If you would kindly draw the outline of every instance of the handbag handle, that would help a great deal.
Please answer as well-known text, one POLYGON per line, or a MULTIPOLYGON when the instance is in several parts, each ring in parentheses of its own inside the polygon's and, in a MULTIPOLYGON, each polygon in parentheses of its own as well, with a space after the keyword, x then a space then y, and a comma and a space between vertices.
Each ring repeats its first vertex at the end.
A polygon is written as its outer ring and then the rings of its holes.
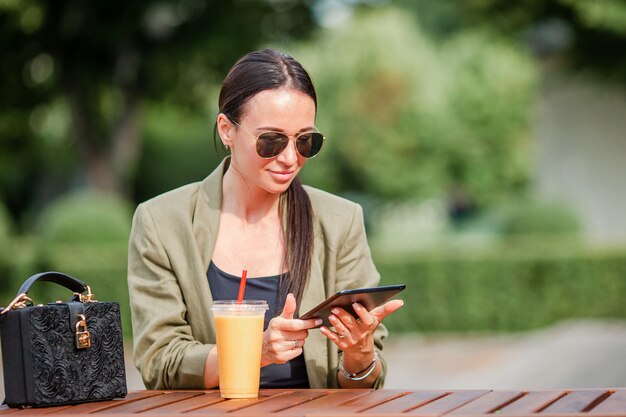
POLYGON ((35 274, 28 278, 21 286, 14 300, 5 308, 0 307, 0 317, 15 308, 19 308, 23 307, 29 303, 32 305, 32 301, 27 294, 33 284, 38 281, 52 282, 60 285, 68 289, 73 292, 73 297, 68 301, 73 302, 95 302, 89 286, 83 282, 75 278, 63 273, 52 271, 35 274), (87 290, 87 295, 81 294, 87 290))
POLYGON ((74 293, 81 294, 86 291, 91 292, 87 284, 75 278, 60 272, 50 271, 36 274, 28 278, 22 285, 18 291, 17 295, 23 294, 27 294, 33 284, 39 281, 50 282, 58 284, 68 289, 74 293))

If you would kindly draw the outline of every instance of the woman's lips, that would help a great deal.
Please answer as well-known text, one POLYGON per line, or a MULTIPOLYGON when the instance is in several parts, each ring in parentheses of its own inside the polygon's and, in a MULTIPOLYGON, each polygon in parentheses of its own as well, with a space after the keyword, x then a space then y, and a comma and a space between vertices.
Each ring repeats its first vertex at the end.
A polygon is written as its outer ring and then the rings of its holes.
POLYGON ((292 178, 295 171, 285 171, 269 170, 269 172, 273 178, 274 178, 279 181, 283 181, 282 182, 290 180, 292 178))

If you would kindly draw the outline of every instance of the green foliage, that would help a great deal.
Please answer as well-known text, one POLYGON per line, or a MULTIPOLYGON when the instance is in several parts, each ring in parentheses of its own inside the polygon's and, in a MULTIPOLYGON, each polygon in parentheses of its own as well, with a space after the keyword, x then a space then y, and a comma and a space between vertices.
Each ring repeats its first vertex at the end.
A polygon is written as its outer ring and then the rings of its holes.
MULTIPOLYGON (((626 319, 626 307, 621 297, 626 291, 626 251, 599 252, 571 245, 566 241, 555 241, 550 247, 543 245, 528 246, 521 250, 515 246, 503 246, 500 250, 485 252, 458 251, 438 254, 389 254, 374 253, 375 261, 383 278, 382 284, 407 283, 407 289, 401 296, 405 301, 405 307, 384 320, 391 330, 399 332, 441 332, 516 331, 546 326, 563 319, 582 318, 613 318, 626 319)), ((0 270, 11 271, 7 281, 3 275, 3 285, 0 289, 0 305, 5 305, 12 299, 20 284, 32 273, 47 270, 63 271, 88 283, 100 301, 119 301, 122 310, 124 332, 129 337, 131 333, 129 303, 126 278, 127 246, 126 241, 79 243, 57 243, 46 248, 46 257, 36 256, 35 248, 41 244, 37 239, 21 239, 14 256, 0 261, 0 270)), ((71 297, 68 291, 50 283, 38 283, 31 292, 36 302, 47 302, 71 297)))
MULTIPOLYGON (((63 197, 52 204, 42 213, 40 221, 40 232, 36 239, 22 241, 20 252, 21 256, 15 259, 11 269, 13 288, 9 292, 14 293, 20 284, 33 273, 51 270, 64 272, 86 282, 100 301, 118 301, 124 314, 123 328, 126 334, 130 335, 129 304, 126 279, 127 257, 127 244, 131 226, 131 209, 129 204, 121 199, 106 195, 90 192, 84 192, 63 197)), ((67 300, 72 296, 67 289, 55 284, 43 282, 35 285, 29 295, 38 303, 52 302, 58 299, 67 300)))
MULTIPOLYGON (((22 239, 15 249, 14 256, 4 262, 0 261, 0 270, 10 271, 2 279, 3 285, 0 289, 0 305, 5 305, 12 300, 21 284, 31 275, 44 271, 59 271, 70 275, 88 284, 99 301, 119 301, 122 314, 122 324, 124 333, 128 338, 131 334, 130 309, 126 275, 127 261, 127 242, 112 242, 56 244, 46 247, 44 253, 37 249, 41 242, 35 239, 22 239)), ((37 303, 46 303, 58 300, 68 300, 73 296, 70 291, 59 285, 47 282, 38 282, 29 290, 29 296, 37 303)))
POLYGON ((535 74, 531 60, 510 44, 493 38, 489 33, 466 30, 448 42, 442 52, 444 66, 447 70, 449 110, 452 116, 439 134, 443 141, 447 142, 445 150, 450 181, 465 190, 474 201, 485 202, 506 194, 514 195, 519 191, 523 191, 527 183, 530 169, 529 138, 530 112, 533 106, 535 74))
POLYGON ((327 136, 326 149, 311 163, 314 168, 302 172, 307 182, 334 192, 350 190, 372 193, 379 197, 395 199, 417 199, 446 193, 453 187, 462 188, 476 201, 485 202, 504 195, 514 194, 524 187, 528 178, 527 134, 534 88, 534 70, 530 58, 509 44, 495 40, 480 32, 467 32, 439 46, 422 34, 410 17, 390 7, 371 13, 363 13, 344 27, 320 34, 313 45, 296 48, 293 52, 313 74, 318 90, 319 111, 317 125, 327 136), (354 48, 353 45, 367 45, 367 48, 354 48))
POLYGON ((13 212, 20 213, 40 205, 52 195, 59 194, 79 183, 101 190, 113 190, 129 196, 128 184, 133 180, 141 147, 142 107, 146 102, 165 101, 176 107, 205 111, 213 87, 237 58, 266 41, 305 38, 316 27, 310 6, 306 1, 253 1, 137 0, 132 2, 117 0, 86 2, 71 0, 29 0, 25 1, 0 1, 0 172, 0 196, 13 212))
POLYGON ((548 203, 528 203, 520 202, 505 209, 501 228, 505 237, 511 237, 529 235, 574 235, 580 233, 580 224, 578 218, 566 207, 561 205, 548 203))
POLYGON ((549 251, 536 253, 508 251, 501 253, 486 254, 475 256, 447 256, 377 259, 377 266, 383 277, 383 284, 406 283, 407 287, 401 298, 405 299, 405 306, 384 321, 391 329, 400 332, 497 331, 518 331, 546 326, 563 319, 582 318, 626 318, 626 307, 621 296, 626 290, 626 252, 596 253, 585 251, 571 252, 552 256, 549 251))
POLYGON ((591 2, 583 0, 561 0, 561 2, 568 5, 573 8, 579 17, 583 24, 590 27, 610 30, 622 36, 626 36, 626 5, 623 1, 617 0, 605 0, 601 2, 591 2))
MULTIPOLYGON (((601 253, 582 249, 552 250, 537 248, 533 251, 519 251, 509 248, 503 251, 477 254, 452 254, 428 255, 374 256, 377 266, 383 278, 382 284, 407 283, 407 288, 400 297, 405 300, 405 306, 384 321, 393 332, 438 332, 519 331, 547 326, 560 320, 582 318, 611 318, 626 319, 626 306, 621 299, 626 290, 626 251, 601 253)), ((126 244, 57 245, 53 255, 36 270, 60 270, 89 283, 100 301, 119 301, 122 309, 125 335, 130 336, 130 316, 126 275, 126 244)), ((37 303, 69 298, 71 294, 54 284, 40 282, 31 292, 37 303)), ((5 305, 14 296, 18 286, 27 276, 12 276, 13 288, 2 288, 0 305, 5 305)))
POLYGON ((4 287, 8 282, 9 270, 8 272, 7 262, 10 258, 11 254, 13 227, 12 221, 8 212, 0 200, 0 282, 4 282, 4 287))
POLYGON ((437 61, 431 46, 409 19, 394 11, 388 10, 374 15, 364 14, 343 27, 321 34, 312 46, 304 46, 294 52, 313 76, 318 92, 319 111, 317 125, 328 137, 323 152, 311 163, 315 168, 304 172, 308 182, 334 192, 342 190, 369 191, 376 195, 396 197, 432 192, 439 184, 430 183, 429 177, 440 178, 441 165, 437 161, 427 157, 430 136, 421 133, 433 131, 434 119, 429 116, 443 113, 443 96, 434 77, 438 74, 437 61), (354 48, 353 45, 368 45, 368 48, 354 48))
POLYGON ((215 116, 205 117, 170 106, 151 106, 146 114, 145 139, 144 149, 139 163, 138 172, 141 174, 136 176, 134 187, 136 201, 144 201, 149 198, 187 183, 203 180, 226 154, 218 139, 218 153, 213 143, 212 132, 215 116))
MULTIPOLYGON (((116 301, 120 304, 123 330, 126 336, 131 336, 130 305, 126 275, 127 271, 127 235, 125 241, 105 242, 82 244, 76 243, 55 245, 47 250, 46 262, 43 266, 44 270, 54 270, 61 271, 82 280, 88 284, 99 301, 116 301)), ((64 289, 57 285, 46 283, 39 283, 33 295, 43 301, 54 299, 67 299, 70 294, 64 289)))
MULTIPOLYGON (((10 216, 7 210, 0 200, 0 248, 7 248, 9 244, 9 240, 12 234, 13 224, 10 216)), ((4 255, 0 252, 0 257, 4 255)), ((0 251, 1 252, 5 251, 0 251)))
MULTIPOLYGON (((454 16, 457 17, 455 30, 462 30, 468 27, 482 26, 506 35, 516 40, 524 37, 533 49, 541 55, 557 54, 567 59, 561 59, 569 68, 595 74, 604 82, 609 80, 623 85, 626 79, 626 3, 620 0, 591 1, 585 0, 562 0, 544 1, 538 0, 518 2, 506 0, 470 0, 459 2, 455 0, 441 0, 455 5, 454 16)), ((405 6, 419 13, 420 7, 411 2, 401 1, 405 6)), ((422 9, 428 4, 424 3, 422 9)))
POLYGON ((8 211, 0 200, 0 306, 5 306, 14 298, 22 281, 36 271, 36 246, 33 241, 23 236, 16 235, 14 223, 8 211))
MULTIPOLYGON (((89 284, 99 300, 104 301, 114 300, 119 302, 124 313, 124 327, 126 334, 130 334, 129 305, 126 279, 127 257, 127 243, 131 225, 131 209, 127 202, 111 196, 88 192, 65 196, 52 204, 42 213, 40 220, 40 233, 35 237, 22 237, 14 239, 11 245, 11 257, 4 260, 0 259, 0 271, 3 271, 3 286, 0 290, 0 305, 4 305, 13 298, 21 283, 34 273, 51 270, 60 271, 76 277, 89 284)), ((69 299, 72 295, 67 289, 55 284, 44 282, 35 285, 28 294, 37 304, 69 299)))
POLYGON ((72 194, 62 198, 48 206, 42 215, 41 222, 41 235, 43 244, 47 247, 56 244, 82 244, 106 242, 126 242, 130 232, 132 215, 130 205, 117 197, 90 192, 72 194))

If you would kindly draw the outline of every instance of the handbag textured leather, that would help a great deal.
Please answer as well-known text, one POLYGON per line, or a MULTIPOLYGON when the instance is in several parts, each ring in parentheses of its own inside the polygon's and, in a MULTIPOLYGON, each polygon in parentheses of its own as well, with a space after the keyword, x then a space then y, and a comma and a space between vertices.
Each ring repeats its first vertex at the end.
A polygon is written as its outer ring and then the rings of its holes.
POLYGON ((32 406, 36 407, 96 401, 125 397, 127 393, 124 360, 123 340, 120 316, 120 308, 118 302, 99 302, 93 299, 90 287, 80 280, 59 272, 45 272, 34 275, 25 281, 14 300, 0 311, 0 328, 5 395, 5 403, 10 407, 32 406), (70 301, 52 303, 45 305, 34 305, 27 294, 31 286, 38 281, 48 281, 64 286, 74 293, 70 301))

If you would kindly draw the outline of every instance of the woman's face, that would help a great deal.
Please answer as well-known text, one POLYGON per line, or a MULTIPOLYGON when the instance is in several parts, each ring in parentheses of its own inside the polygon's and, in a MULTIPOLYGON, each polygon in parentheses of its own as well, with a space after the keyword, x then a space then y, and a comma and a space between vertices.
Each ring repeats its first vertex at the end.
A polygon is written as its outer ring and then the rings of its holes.
POLYGON ((294 138, 300 133, 315 130, 315 103, 309 96, 291 88, 281 88, 272 90, 265 90, 252 97, 244 106, 239 123, 240 127, 230 123, 227 136, 228 141, 223 142, 231 147, 231 163, 250 185, 254 184, 260 189, 272 194, 279 194, 285 191, 306 162, 305 158, 296 151, 294 138), (256 150, 256 139, 259 134, 269 131, 280 132, 289 136, 290 140, 288 146, 277 156, 266 159, 260 157, 256 150))

